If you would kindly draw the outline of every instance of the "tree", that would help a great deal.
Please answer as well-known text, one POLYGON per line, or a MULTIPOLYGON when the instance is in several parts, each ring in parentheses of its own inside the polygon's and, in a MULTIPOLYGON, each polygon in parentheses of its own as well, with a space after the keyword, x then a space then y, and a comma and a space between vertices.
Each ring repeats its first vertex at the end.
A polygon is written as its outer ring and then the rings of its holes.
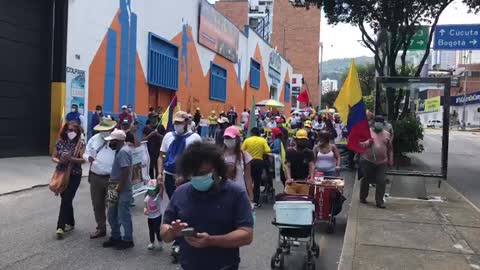
MULTIPOLYGON (((361 65, 357 66, 357 70, 362 91, 362 96, 367 96, 371 94, 371 93, 375 88, 376 83, 375 78, 376 74, 375 73, 375 65, 373 64, 364 64, 366 65, 361 65)), ((348 70, 346 70, 342 75, 340 82, 339 82, 342 86, 348 74, 348 70)))
POLYGON ((335 101, 338 95, 339 91, 331 91, 322 95, 322 104, 329 107, 329 108, 333 108, 334 106, 335 101))

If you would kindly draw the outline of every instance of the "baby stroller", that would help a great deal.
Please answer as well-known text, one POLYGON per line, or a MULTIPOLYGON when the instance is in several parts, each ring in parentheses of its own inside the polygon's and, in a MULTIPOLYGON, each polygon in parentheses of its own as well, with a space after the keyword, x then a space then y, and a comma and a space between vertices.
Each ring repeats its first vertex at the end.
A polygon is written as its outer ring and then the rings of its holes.
POLYGON ((262 174, 261 188, 260 199, 261 202, 266 203, 273 202, 275 198, 275 190, 273 184, 273 180, 275 176, 274 165, 274 156, 270 155, 265 155, 264 157, 265 167, 264 165, 264 170, 262 174))
POLYGON ((276 202, 274 206, 275 214, 275 220, 271 223, 279 229, 278 246, 275 253, 271 259, 271 269, 284 269, 284 264, 285 254, 289 254, 292 246, 294 242, 299 242, 305 244, 307 256, 304 269, 311 270, 315 269, 315 260, 319 255, 319 246, 315 240, 314 216, 315 206, 313 197, 306 195, 293 195, 285 194, 280 194, 275 197, 276 202))

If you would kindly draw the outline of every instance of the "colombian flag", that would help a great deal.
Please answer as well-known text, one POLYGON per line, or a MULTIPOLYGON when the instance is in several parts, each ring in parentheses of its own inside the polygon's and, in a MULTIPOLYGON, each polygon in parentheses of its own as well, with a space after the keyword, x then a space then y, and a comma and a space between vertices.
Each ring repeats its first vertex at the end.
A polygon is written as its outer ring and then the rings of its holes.
POLYGON ((168 131, 172 131, 173 129, 173 117, 178 104, 177 100, 177 96, 175 96, 172 100, 169 105, 165 111, 162 116, 161 123, 165 128, 168 131))
POLYGON ((349 133, 348 138, 348 149, 358 153, 363 153, 365 150, 361 148, 359 143, 371 138, 369 126, 366 115, 366 109, 363 101, 361 89, 357 71, 353 60, 352 60, 349 72, 347 77, 334 104, 338 111, 342 120, 347 127, 349 133))

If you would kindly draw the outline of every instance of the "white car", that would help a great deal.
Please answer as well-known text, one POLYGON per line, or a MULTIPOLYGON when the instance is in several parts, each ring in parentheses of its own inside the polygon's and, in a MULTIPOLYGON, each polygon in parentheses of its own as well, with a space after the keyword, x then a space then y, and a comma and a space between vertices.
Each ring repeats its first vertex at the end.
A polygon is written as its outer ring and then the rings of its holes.
POLYGON ((427 123, 427 128, 442 128, 443 126, 442 121, 440 120, 429 120, 427 123))

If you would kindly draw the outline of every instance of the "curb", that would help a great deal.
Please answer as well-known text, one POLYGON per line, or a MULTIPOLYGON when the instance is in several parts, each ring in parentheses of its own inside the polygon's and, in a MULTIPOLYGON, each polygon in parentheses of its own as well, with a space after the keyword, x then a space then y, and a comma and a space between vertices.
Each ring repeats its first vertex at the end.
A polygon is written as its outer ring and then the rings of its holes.
POLYGON ((466 197, 461 193, 458 191, 453 187, 446 181, 443 181, 442 184, 444 184, 450 189, 454 192, 464 200, 474 209, 478 212, 480 213, 480 208, 478 207, 466 197))
POLYGON ((354 186, 352 192, 351 199, 351 203, 348 216, 347 217, 347 227, 345 233, 343 245, 341 254, 337 270, 352 270, 355 254, 355 249, 357 234, 357 223, 359 212, 359 186, 359 182, 354 176, 354 186))
POLYGON ((46 187, 50 185, 48 184, 38 184, 40 185, 35 185, 31 187, 21 189, 7 192, 6 193, 2 193, 1 192, 0 197, 3 196, 10 195, 26 191, 32 190, 38 188, 46 187))

